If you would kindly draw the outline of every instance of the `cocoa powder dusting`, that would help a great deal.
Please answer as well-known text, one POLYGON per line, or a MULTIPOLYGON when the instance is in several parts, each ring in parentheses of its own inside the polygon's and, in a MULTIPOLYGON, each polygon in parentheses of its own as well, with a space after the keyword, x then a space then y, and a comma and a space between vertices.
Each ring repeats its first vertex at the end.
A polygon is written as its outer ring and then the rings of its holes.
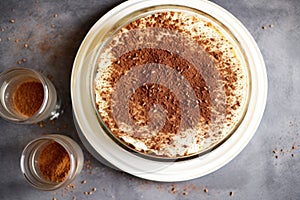
POLYGON ((51 142, 51 143, 46 145, 42 150, 38 157, 38 165, 41 173, 44 178, 50 181, 55 182, 62 182, 68 175, 70 168, 70 158, 67 152, 59 143, 55 142, 51 142))
POLYGON ((38 111, 41 106, 43 102, 44 96, 44 91, 42 83, 33 81, 29 82, 25 82, 20 85, 16 90, 13 96, 13 104, 16 110, 21 114, 27 117, 31 117, 34 113, 38 111))
MULTIPOLYGON (((125 113, 129 113, 131 118, 138 127, 146 127, 151 123, 155 129, 160 128, 160 123, 165 115, 166 121, 158 133, 147 135, 134 129, 132 137, 144 142, 149 149, 160 150, 167 145, 173 145, 173 138, 181 131, 199 129, 199 122, 202 126, 201 133, 194 134, 198 144, 201 140, 211 137, 210 132, 217 138, 224 133, 219 130, 225 125, 229 126, 236 110, 242 106, 241 97, 236 96, 237 81, 244 78, 239 68, 237 59, 233 55, 231 45, 224 51, 222 42, 229 43, 225 39, 206 36, 204 32, 196 35, 189 30, 181 28, 184 23, 181 18, 175 19, 182 13, 167 12, 158 13, 133 21, 121 30, 116 40, 111 40, 107 46, 114 59, 101 78, 106 86, 99 90, 99 94, 107 106, 98 103, 98 109, 104 111, 105 115, 100 112, 103 120, 118 138, 125 134, 120 128, 114 118, 126 123, 126 117, 125 113), (128 108, 120 106, 117 110, 113 110, 113 105, 117 105, 122 98, 131 93, 128 108), (126 81, 122 86, 123 90, 117 94, 118 100, 113 98, 118 82, 126 77, 126 81), (218 131, 208 132, 210 123, 217 123, 218 131), (193 102, 189 100, 192 94, 185 90, 190 85, 196 98, 193 102), (131 87, 137 82, 146 83, 136 88, 131 87), (160 105, 164 111, 156 110, 156 105, 160 105), (183 112, 188 112, 189 117, 183 117, 183 112), (175 75, 168 72, 175 71, 175 75), (158 84, 166 82, 166 85, 158 84), (190 108, 184 111, 184 107, 190 108), (172 86, 172 89, 165 86, 172 86), (130 73, 136 69, 135 73, 130 73), (180 101, 179 97, 185 101, 180 101), (224 115, 224 119, 219 118, 224 115), (166 68, 169 70, 160 70, 166 68), (142 66, 142 70, 138 70, 142 66)), ((207 22, 206 27, 213 25, 207 22)))
MULTIPOLYGON (((115 70, 108 79, 107 79, 113 87, 125 73, 136 66, 142 66, 143 64, 145 70, 155 72, 156 68, 153 67, 153 63, 167 66, 181 73, 190 84, 194 91, 197 98, 198 102, 190 102, 195 107, 200 101, 199 111, 208 125, 210 123, 211 113, 210 109, 211 105, 211 98, 208 90, 207 89, 207 82, 211 85, 214 80, 204 80, 195 67, 185 59, 176 54, 173 54, 167 51, 159 49, 153 49, 143 48, 145 49, 136 50, 125 53, 114 62, 111 67, 115 70)), ((179 124, 185 130, 195 128, 200 118, 194 113, 190 112, 191 118, 181 118, 181 106, 173 91, 159 84, 146 84, 135 91, 129 102, 129 111, 133 120, 137 122, 140 121, 139 126, 147 125, 150 121, 148 113, 151 107, 156 104, 162 105, 167 114, 167 120, 160 132, 149 141, 150 148, 159 149, 161 145, 166 143, 170 144, 172 140, 168 135, 174 135, 178 132, 179 124)), ((147 74, 140 73, 131 78, 141 81, 146 80, 152 75, 152 80, 159 79, 160 82, 165 82, 170 81, 172 85, 178 83, 178 80, 170 74, 147 74)), ((107 111, 111 117, 118 115, 121 120, 124 112, 125 113, 126 109, 121 107, 117 113, 112 113, 112 109, 109 107, 107 111)), ((106 95, 107 101, 112 102, 111 96, 106 95)), ((180 87, 179 86, 175 92, 180 93, 180 87)), ((134 137, 138 138, 142 137, 136 133, 134 137)), ((204 67, 202 71, 211 70, 204 67)), ((113 127, 118 128, 117 124, 115 122, 113 127)), ((120 132, 114 132, 117 136, 120 132)), ((129 44, 133 42, 128 39, 129 44)), ((125 96, 121 92, 120 96, 125 96)), ((200 61, 205 61, 205 59, 201 59, 200 61)), ((155 124, 155 121, 150 122, 155 124)), ((127 87, 125 84, 123 87, 127 87)), ((130 91, 130 85, 128 89, 130 91)), ((182 94, 183 96, 187 94, 182 94)))

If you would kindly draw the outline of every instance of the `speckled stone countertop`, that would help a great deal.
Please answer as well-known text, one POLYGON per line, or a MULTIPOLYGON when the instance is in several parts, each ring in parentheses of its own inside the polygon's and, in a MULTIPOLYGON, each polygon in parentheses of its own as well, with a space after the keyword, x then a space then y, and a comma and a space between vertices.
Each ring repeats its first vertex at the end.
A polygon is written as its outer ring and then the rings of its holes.
POLYGON ((106 0, 46 1, 12 0, 0 2, 0 72, 14 66, 22 66, 37 69, 50 78, 59 89, 65 109, 64 115, 53 123, 47 122, 37 125, 16 125, 0 119, 0 196, 2 200, 23 199, 38 200, 88 199, 102 200, 117 199, 169 199, 227 199, 262 200, 300 199, 300 68, 300 13, 298 0, 264 0, 260 1, 252 0, 213 1, 228 10, 234 15, 246 26, 257 42, 265 60, 268 76, 269 89, 266 109, 261 124, 252 140, 247 146, 234 160, 214 173, 189 181, 177 183, 161 183, 144 180, 110 168, 100 163, 89 154, 80 141, 73 123, 70 93, 70 77, 73 61, 80 44, 91 26, 103 15, 112 8, 122 2, 117 0, 110 1, 106 0), (33 188, 27 183, 20 171, 19 161, 22 150, 29 141, 45 133, 60 133, 70 136, 78 142, 84 151, 86 163, 83 170, 79 176, 73 183, 73 187, 47 192, 40 191, 33 188), (92 191, 92 194, 84 193, 92 191), (91 190, 96 187, 96 191, 91 190))

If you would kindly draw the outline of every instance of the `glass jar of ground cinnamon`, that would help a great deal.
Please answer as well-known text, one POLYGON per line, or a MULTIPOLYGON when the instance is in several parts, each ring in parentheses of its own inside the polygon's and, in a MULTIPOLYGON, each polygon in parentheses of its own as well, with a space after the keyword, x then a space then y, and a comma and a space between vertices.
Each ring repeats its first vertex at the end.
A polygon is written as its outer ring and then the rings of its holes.
POLYGON ((15 68, 11 68, 0 75, 0 116, 9 121, 26 124, 35 123, 42 121, 48 118, 53 119, 58 117, 62 112, 60 99, 54 86, 51 81, 40 73, 32 69, 26 68, 17 67, 15 68))
POLYGON ((26 146, 22 153, 20 163, 22 172, 29 183, 33 186, 39 189, 44 190, 54 190, 59 188, 64 187, 71 183, 80 172, 82 168, 84 160, 82 151, 78 144, 73 140, 66 136, 55 134, 46 135, 32 141, 26 146))

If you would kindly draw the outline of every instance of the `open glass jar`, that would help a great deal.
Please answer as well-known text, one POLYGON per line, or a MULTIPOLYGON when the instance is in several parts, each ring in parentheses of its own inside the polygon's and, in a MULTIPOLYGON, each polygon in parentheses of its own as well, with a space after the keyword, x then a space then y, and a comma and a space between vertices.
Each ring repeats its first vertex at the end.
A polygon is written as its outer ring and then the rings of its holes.
POLYGON ((62 109, 61 102, 56 89, 52 82, 46 77, 40 73, 32 69, 18 67, 14 67, 0 74, 0 116, 9 121, 16 123, 29 124, 36 123, 42 121, 46 119, 54 119, 61 115, 63 111, 62 109))
POLYGON ((76 142, 70 138, 66 136, 55 134, 43 136, 32 141, 25 147, 22 153, 20 162, 21 170, 23 174, 29 183, 36 188, 43 190, 53 190, 64 187, 71 183, 80 172, 82 170, 84 159, 82 150, 76 142))

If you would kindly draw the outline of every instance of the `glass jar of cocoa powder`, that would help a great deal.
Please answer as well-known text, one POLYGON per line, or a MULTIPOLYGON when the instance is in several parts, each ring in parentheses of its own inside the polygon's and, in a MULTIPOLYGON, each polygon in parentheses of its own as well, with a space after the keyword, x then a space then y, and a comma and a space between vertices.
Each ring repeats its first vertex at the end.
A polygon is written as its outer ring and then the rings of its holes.
POLYGON ((36 123, 42 121, 46 119, 53 119, 57 117, 62 114, 61 101, 58 94, 56 89, 51 81, 46 77, 42 74, 32 69, 27 68, 15 67, 8 70, 0 74, 0 116, 9 121, 17 123, 29 124, 36 123))
POLYGON ((45 190, 53 190, 64 187, 71 183, 80 172, 83 166, 84 159, 82 150, 76 142, 70 138, 66 136, 56 134, 52 134, 43 136, 32 141, 25 147, 22 153, 20 161, 21 170, 23 174, 29 183, 33 186, 38 189, 45 190))

